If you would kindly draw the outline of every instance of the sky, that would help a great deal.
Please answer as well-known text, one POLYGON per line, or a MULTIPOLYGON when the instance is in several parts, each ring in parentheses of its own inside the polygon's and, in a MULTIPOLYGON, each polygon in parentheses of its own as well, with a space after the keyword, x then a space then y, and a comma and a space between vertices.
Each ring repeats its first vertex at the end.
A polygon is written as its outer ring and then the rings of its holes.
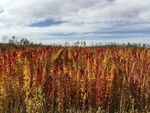
POLYGON ((66 42, 70 42, 85 41, 89 43, 106 42, 113 42, 124 43, 128 42, 135 43, 146 43, 150 44, 150 0, 0 0, 0 37, 3 37, 5 35, 10 36, 8 37, 15 36, 21 38, 23 37, 35 42, 40 43, 46 44, 57 43, 62 44, 66 42))

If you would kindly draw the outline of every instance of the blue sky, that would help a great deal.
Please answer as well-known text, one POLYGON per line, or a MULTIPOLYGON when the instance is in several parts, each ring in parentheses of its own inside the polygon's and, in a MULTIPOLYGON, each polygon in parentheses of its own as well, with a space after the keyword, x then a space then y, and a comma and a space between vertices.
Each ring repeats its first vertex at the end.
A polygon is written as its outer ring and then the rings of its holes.
POLYGON ((36 42, 40 42, 44 44, 56 43, 62 44, 68 42, 87 41, 88 43, 107 42, 113 42, 124 43, 128 42, 139 43, 150 43, 150 0, 90 0, 25 0, 27 1, 21 0, 0 0, 0 36, 7 35, 10 37, 14 35, 18 37, 24 37, 32 41, 36 42))

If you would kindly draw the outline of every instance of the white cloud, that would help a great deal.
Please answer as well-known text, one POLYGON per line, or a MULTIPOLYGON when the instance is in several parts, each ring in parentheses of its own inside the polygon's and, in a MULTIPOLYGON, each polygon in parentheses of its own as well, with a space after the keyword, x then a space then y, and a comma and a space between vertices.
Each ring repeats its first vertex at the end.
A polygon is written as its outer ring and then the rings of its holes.
MULTIPOLYGON (((134 30, 139 30, 143 31, 150 28, 150 0, 143 0, 145 1, 139 0, 24 0, 0 0, 0 35, 10 35, 8 36, 14 35, 22 37, 26 37, 32 40, 37 40, 40 38, 48 37, 47 34, 63 33, 65 34, 70 33, 74 33, 78 36, 86 36, 86 33, 91 34, 87 36, 94 36, 101 35, 94 32, 110 32, 117 31, 119 32, 132 30, 134 33, 134 30), (54 25, 47 27, 33 27, 28 25, 32 25, 31 24, 46 20, 47 19, 52 19, 66 22, 58 25, 54 25)), ((149 37, 146 38, 150 41, 149 37)), ((111 33, 107 34, 111 36, 111 33)), ((136 36, 138 35, 133 35, 136 36)))

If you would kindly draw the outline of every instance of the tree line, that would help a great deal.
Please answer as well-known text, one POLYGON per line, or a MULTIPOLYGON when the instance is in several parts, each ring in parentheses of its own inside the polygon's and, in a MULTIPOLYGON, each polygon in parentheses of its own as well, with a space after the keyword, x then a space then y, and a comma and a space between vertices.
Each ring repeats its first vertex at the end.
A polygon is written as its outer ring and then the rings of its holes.
MULTIPOLYGON (((95 47, 110 48, 124 48, 129 47, 138 48, 136 47, 140 48, 138 47, 143 48, 150 48, 150 44, 134 43, 120 43, 122 44, 114 42, 102 43, 98 42, 100 43, 97 43, 89 45, 86 44, 86 41, 78 41, 72 44, 70 44, 67 42, 63 45, 55 45, 55 44, 51 46, 58 46, 73 47, 95 47)), ((30 46, 38 46, 43 44, 40 43, 36 43, 32 42, 25 38, 19 38, 15 36, 10 37, 6 36, 3 36, 2 39, 2 43, 0 43, 0 45, 15 45, 30 46)))
POLYGON ((10 37, 6 36, 3 36, 2 39, 2 43, 0 44, 14 45, 26 45, 24 46, 31 45, 41 45, 41 43, 36 44, 38 43, 34 43, 25 38, 19 38, 15 36, 10 37))

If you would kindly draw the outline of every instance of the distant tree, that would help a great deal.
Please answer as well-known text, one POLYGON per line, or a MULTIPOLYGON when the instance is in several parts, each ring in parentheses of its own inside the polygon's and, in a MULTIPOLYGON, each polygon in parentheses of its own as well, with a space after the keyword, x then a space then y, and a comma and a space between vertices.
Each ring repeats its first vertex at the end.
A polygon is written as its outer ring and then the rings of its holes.
POLYGON ((19 44, 18 39, 16 36, 12 36, 9 40, 8 43, 11 44, 18 45, 19 44))
POLYGON ((31 42, 27 39, 26 38, 22 38, 19 40, 16 36, 12 36, 8 41, 8 44, 17 45, 39 45, 41 44, 36 44, 32 42, 31 42))
POLYGON ((142 47, 144 48, 147 47, 146 43, 145 45, 144 43, 142 47))
POLYGON ((9 37, 6 35, 5 34, 2 38, 2 42, 5 43, 7 43, 9 37))
POLYGON ((75 41, 74 46, 79 46, 80 44, 79 40, 78 42, 76 42, 75 41))
POLYGON ((69 43, 67 42, 65 42, 64 46, 69 46, 69 43))
POLYGON ((31 44, 29 40, 24 38, 22 38, 19 43, 19 45, 27 45, 31 44))

